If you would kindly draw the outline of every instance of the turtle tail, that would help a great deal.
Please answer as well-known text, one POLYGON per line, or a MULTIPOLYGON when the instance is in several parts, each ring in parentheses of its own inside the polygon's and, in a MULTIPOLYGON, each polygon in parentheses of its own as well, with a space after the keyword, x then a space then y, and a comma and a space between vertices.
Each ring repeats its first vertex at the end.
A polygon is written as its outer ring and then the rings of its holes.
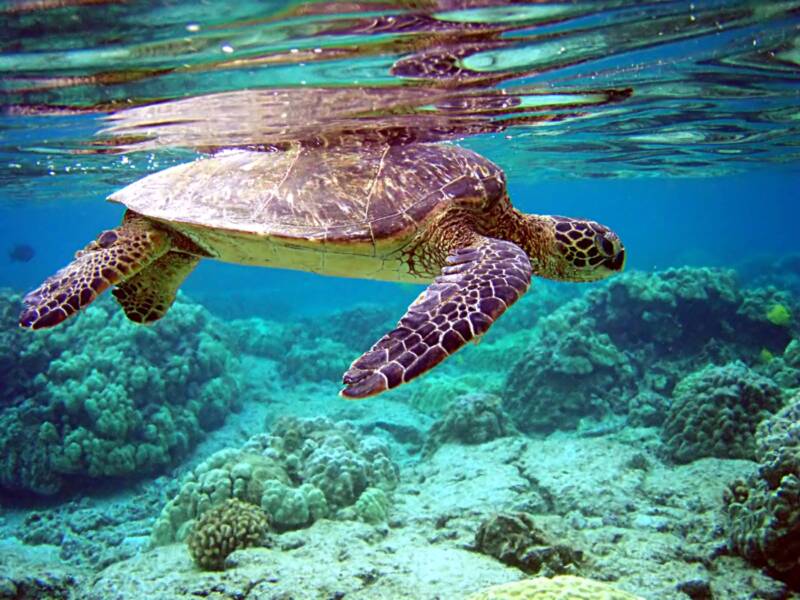
POLYGON ((24 308, 19 318, 20 327, 39 329, 56 326, 90 304, 106 289, 130 278, 170 250, 171 242, 169 234, 154 227, 151 221, 129 211, 119 227, 103 232, 83 249, 77 252, 73 261, 43 282, 40 286, 26 294, 23 300, 24 308))

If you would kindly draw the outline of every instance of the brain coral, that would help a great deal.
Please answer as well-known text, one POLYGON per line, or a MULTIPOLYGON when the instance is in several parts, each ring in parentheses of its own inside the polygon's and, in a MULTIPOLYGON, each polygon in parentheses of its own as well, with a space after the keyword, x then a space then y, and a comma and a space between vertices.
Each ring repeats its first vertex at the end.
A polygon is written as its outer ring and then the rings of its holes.
POLYGON ((754 434, 758 423, 779 409, 781 405, 781 391, 774 382, 758 374, 737 360, 724 366, 710 365, 686 377, 675 387, 672 402, 662 429, 662 437, 672 458, 678 462, 688 462, 704 457, 753 459, 754 455, 754 434))
POLYGON ((467 600, 618 600, 643 600, 641 597, 616 589, 605 583, 579 577, 565 575, 551 578, 538 577, 494 586, 469 596, 467 600))
MULTIPOLYGON (((156 472, 185 455, 203 435, 203 431, 219 426, 229 411, 237 408, 240 402, 236 380, 228 374, 239 364, 222 334, 223 328, 200 306, 179 297, 168 318, 147 328, 131 324, 107 297, 93 304, 83 315, 56 330, 37 332, 20 331, 14 321, 2 323, 4 346, 15 348, 13 389, 14 404, 0 408, 0 487, 52 494, 75 477, 99 478, 156 472)), ((19 296, 5 295, 0 301, 17 307, 19 296)), ((0 313, 5 319, 15 312, 5 308, 0 313)), ((4 369, 8 370, 8 357, 3 357, 4 369)))
POLYGON ((179 493, 166 504, 152 531, 151 544, 158 545, 184 540, 194 521, 211 508, 233 498, 261 507, 269 514, 273 528, 280 531, 305 527, 322 517, 346 518, 352 514, 373 513, 378 499, 376 488, 389 493, 398 483, 398 469, 391 459, 387 448, 375 438, 359 436, 352 428, 323 418, 309 419, 284 418, 275 423, 271 434, 254 436, 242 448, 221 450, 202 463, 183 480, 179 493), (352 508, 361 499, 361 504, 353 511, 342 510, 352 508))
POLYGON ((259 508, 247 503, 234 499, 230 499, 222 504, 208 511, 196 521, 187 541, 190 554, 197 565, 204 570, 220 570, 224 568, 224 562, 227 556, 236 550, 262 544, 267 536, 269 521, 267 514, 259 508))
POLYGON ((758 473, 746 481, 735 482, 725 496, 725 505, 731 542, 733 549, 756 565, 769 567, 773 573, 796 587, 800 585, 800 480, 800 394, 793 397, 782 410, 760 423, 756 433, 756 456, 760 464, 758 473))

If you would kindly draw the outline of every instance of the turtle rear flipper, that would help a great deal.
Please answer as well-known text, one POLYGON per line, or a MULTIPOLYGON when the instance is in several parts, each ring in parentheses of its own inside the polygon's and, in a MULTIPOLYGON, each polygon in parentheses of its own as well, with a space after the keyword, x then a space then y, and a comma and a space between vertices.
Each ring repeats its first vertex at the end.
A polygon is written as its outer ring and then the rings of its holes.
POLYGON ((477 236, 476 242, 468 247, 458 248, 449 255, 442 273, 411 305, 396 329, 383 336, 372 348, 353 363, 343 377, 344 388, 340 394, 351 399, 371 396, 410 381, 433 367, 465 345, 468 341, 485 333, 495 320, 529 288, 532 270, 529 257, 522 249, 510 242, 477 236))
POLYGON ((117 285, 112 293, 123 309, 128 319, 138 323, 149 323, 162 318, 175 300, 178 288, 199 262, 200 257, 174 251, 170 251, 154 261, 134 276, 117 285))
POLYGON ((119 227, 103 232, 83 249, 76 253, 75 260, 44 281, 40 286, 24 296, 24 308, 19 318, 20 326, 33 329, 52 327, 62 322, 90 304, 101 293, 109 287, 130 278, 169 250, 171 243, 169 235, 165 232, 157 229, 148 220, 129 212, 119 227))

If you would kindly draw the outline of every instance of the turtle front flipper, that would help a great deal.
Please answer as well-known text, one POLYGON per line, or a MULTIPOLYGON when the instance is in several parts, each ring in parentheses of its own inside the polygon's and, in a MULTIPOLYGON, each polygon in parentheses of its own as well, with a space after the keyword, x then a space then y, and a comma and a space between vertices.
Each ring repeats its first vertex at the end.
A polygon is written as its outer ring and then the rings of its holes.
POLYGON ((151 263, 134 276, 119 284, 112 293, 130 320, 139 323, 149 323, 162 318, 175 300, 178 288, 184 280, 198 264, 200 257, 174 251, 170 251, 151 263))
POLYGON ((102 232, 98 237, 75 255, 75 260, 44 281, 40 286, 27 294, 23 299, 24 308, 19 318, 20 326, 33 329, 54 327, 91 303, 107 288, 133 276, 168 251, 171 245, 170 236, 165 232, 155 228, 150 221, 129 211, 119 227, 102 232))
POLYGON ((340 394, 351 399, 371 396, 410 381, 433 367, 465 345, 468 341, 485 333, 495 320, 529 288, 532 270, 529 257, 521 248, 510 242, 479 236, 473 245, 455 250, 449 255, 442 273, 411 305, 395 329, 384 336, 367 352, 354 362, 343 376, 344 387, 340 394))

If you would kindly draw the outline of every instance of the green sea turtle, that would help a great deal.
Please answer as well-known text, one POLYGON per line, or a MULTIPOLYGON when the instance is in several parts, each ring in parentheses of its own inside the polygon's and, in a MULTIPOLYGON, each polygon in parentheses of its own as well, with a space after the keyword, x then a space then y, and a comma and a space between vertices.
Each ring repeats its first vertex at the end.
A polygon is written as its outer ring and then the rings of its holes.
POLYGON ((109 286, 130 320, 145 324, 161 318, 173 303, 178 287, 204 256, 228 262, 295 269, 331 275, 403 282, 430 282, 394 328, 352 364, 343 377, 345 397, 368 397, 412 380, 479 336, 528 289, 532 275, 564 281, 598 280, 623 269, 626 254, 617 235, 597 222, 570 218, 522 214, 510 204, 502 170, 484 157, 456 145, 419 143, 401 145, 294 143, 275 153, 234 150, 151 174, 109 196, 128 208, 119 227, 105 231, 75 255, 76 259, 25 296, 20 326, 36 329, 55 326, 85 307, 109 286))

